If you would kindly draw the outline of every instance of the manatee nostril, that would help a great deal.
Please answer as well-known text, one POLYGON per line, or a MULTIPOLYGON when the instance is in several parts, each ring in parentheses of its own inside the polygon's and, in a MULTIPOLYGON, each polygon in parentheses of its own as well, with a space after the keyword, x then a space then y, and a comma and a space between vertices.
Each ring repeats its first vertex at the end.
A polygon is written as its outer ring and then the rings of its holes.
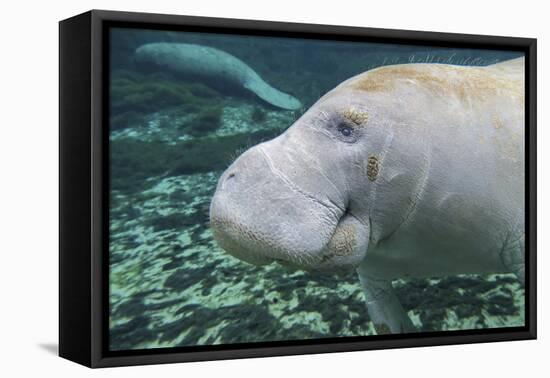
POLYGON ((225 188, 227 184, 229 184, 233 181, 235 177, 235 173, 233 172, 229 173, 231 174, 226 175, 228 176, 223 180, 222 187, 223 188, 225 188))

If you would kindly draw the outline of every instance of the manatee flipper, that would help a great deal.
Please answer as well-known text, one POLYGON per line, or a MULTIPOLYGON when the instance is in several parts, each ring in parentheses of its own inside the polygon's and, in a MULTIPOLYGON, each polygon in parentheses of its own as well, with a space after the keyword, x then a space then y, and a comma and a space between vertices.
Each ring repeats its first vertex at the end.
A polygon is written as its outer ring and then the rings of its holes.
POLYGON ((289 110, 295 110, 301 108, 302 106, 301 102, 294 97, 278 90, 269 85, 257 75, 253 75, 255 76, 250 78, 244 83, 244 87, 254 93, 263 100, 277 107, 289 110))
POLYGON ((385 334, 408 333, 417 331, 395 294, 391 281, 374 278, 371 276, 367 276, 360 266, 357 270, 363 289, 366 299, 368 313, 373 323, 377 334, 385 334))

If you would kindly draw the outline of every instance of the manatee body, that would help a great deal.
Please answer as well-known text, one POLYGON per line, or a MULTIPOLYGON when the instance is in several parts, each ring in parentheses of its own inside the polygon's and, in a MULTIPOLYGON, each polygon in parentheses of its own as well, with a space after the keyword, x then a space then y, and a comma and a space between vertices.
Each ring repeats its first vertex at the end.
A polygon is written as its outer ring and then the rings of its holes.
POLYGON ((221 176, 210 208, 211 228, 220 246, 236 257, 255 264, 264 264, 276 261, 306 269, 331 271, 356 269, 365 293, 368 311, 378 333, 414 332, 414 327, 392 291, 391 281, 397 278, 514 272, 522 281, 524 273, 524 214, 525 210, 524 157, 524 59, 520 58, 485 67, 465 67, 441 64, 409 64, 381 67, 348 79, 322 97, 281 136, 248 149, 221 176))
POLYGON ((248 90, 252 92, 263 100, 277 107, 292 110, 301 108, 302 104, 295 97, 277 90, 268 84, 250 67, 242 61, 234 56, 216 48, 196 44, 174 43, 151 43, 140 46, 135 50, 136 61, 149 63, 164 69, 176 72, 201 76, 230 83, 248 90))

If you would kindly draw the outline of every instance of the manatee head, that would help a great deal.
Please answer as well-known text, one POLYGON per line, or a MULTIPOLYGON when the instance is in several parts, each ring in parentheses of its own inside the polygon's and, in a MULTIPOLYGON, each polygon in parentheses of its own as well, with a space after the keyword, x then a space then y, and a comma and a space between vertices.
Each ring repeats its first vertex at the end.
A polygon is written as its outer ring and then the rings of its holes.
POLYGON ((160 44, 154 43, 150 43, 148 44, 142 45, 137 48, 134 53, 134 60, 136 63, 145 67, 149 66, 153 66, 162 65, 167 60, 165 55, 166 55, 165 49, 159 48, 160 44))
POLYGON ((275 261, 307 270, 336 271, 353 269, 363 260, 367 252, 370 234, 368 196, 379 175, 379 155, 387 141, 387 136, 379 131, 381 127, 373 114, 377 112, 376 104, 363 101, 362 92, 338 87, 325 95, 280 136, 248 149, 221 175, 210 209, 210 221, 214 236, 220 246, 235 257, 254 264, 266 264, 275 261))
POLYGON ((193 48, 194 45, 171 43, 148 43, 138 47, 134 52, 134 62, 139 66, 141 70, 147 71, 156 72, 161 68, 170 72, 177 72, 186 67, 185 62, 181 63, 183 57, 189 59, 188 55, 193 48))

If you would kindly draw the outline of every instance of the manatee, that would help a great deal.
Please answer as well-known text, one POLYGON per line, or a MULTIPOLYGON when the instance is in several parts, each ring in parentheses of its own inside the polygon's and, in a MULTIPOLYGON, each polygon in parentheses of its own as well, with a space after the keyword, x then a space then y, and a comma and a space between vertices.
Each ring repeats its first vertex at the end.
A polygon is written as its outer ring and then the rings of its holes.
POLYGON ((260 98, 272 105, 283 109, 294 110, 302 107, 301 101, 292 96, 274 88, 267 83, 248 65, 233 55, 218 49, 197 44, 175 43, 150 43, 138 47, 135 51, 136 62, 148 63, 160 68, 179 73, 195 75, 208 78, 241 87, 252 92, 260 98))
POLYGON ((367 301, 367 310, 378 333, 414 333, 415 328, 393 292, 392 281, 400 278, 431 277, 467 274, 515 273, 520 281, 524 280, 525 199, 524 122, 524 57, 484 67, 470 67, 442 64, 405 64, 380 67, 349 78, 324 95, 280 136, 250 148, 235 160, 220 177, 210 208, 211 229, 218 244, 230 254, 244 261, 259 265, 277 262, 302 269, 332 272, 356 270, 367 301))

